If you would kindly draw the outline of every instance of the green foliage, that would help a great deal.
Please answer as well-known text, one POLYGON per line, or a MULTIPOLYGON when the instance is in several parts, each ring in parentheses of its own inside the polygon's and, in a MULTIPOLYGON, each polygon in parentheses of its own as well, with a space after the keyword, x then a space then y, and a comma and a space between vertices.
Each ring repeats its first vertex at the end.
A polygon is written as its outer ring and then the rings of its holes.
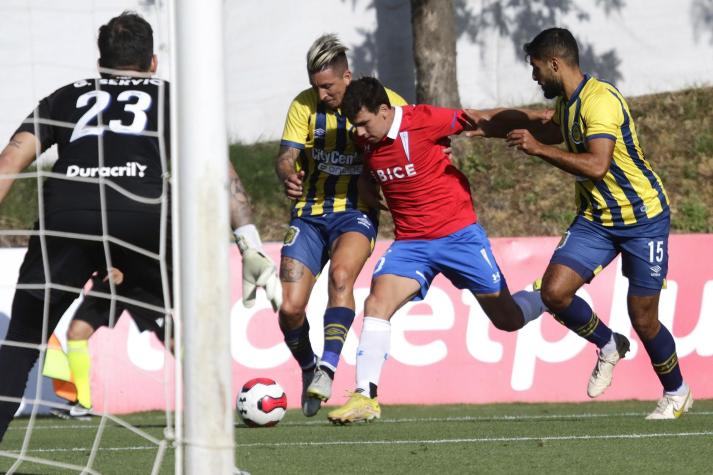
POLYGON ((701 155, 709 156, 713 156, 713 134, 709 133, 704 133, 697 136, 694 143, 694 150, 696 154, 701 155))
MULTIPOLYGON (((37 220, 38 212, 37 175, 32 175, 16 179, 11 190, 0 205, 0 230, 28 230, 32 229, 35 221, 37 220)), ((0 247, 19 247, 26 246, 28 241, 28 236, 8 234, 0 236, 0 247)), ((27 174, 36 172, 36 167, 33 165, 26 170, 27 174)))
POLYGON ((682 201, 677 214, 677 230, 684 232, 709 232, 713 231, 710 221, 710 208, 700 201, 697 196, 689 196, 682 201))

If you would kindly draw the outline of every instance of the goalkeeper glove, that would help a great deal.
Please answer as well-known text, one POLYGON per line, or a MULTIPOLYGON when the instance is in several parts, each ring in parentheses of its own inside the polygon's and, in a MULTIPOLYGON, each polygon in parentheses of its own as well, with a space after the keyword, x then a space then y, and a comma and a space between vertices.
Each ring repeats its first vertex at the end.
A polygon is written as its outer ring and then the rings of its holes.
POLYGON ((282 288, 276 271, 276 267, 272 260, 262 252, 260 238, 254 225, 244 225, 235 230, 236 241, 242 256, 242 271, 243 303, 245 307, 250 308, 255 304, 257 288, 263 287, 274 311, 278 310, 282 301, 282 288))

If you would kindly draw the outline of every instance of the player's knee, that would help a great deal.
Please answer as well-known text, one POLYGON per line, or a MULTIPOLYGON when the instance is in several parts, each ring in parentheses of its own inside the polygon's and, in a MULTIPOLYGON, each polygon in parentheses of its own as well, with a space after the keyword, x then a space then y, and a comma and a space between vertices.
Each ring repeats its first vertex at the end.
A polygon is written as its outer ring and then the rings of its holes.
POLYGON ((301 325, 304 320, 305 314, 305 306, 302 305, 289 300, 283 300, 278 313, 281 325, 286 328, 291 329, 295 328, 301 325))
POLYGON ((385 315, 385 306, 379 297, 371 293, 367 298, 364 305, 364 316, 381 316, 385 315))
POLYGON ((94 331, 92 327, 88 324, 80 320, 73 320, 69 327, 67 331, 67 338, 70 340, 86 340, 90 338, 94 331))
POLYGON ((547 286, 543 285, 541 292, 541 297, 544 304, 549 310, 555 313, 563 311, 571 304, 572 296, 553 286, 547 286))
POLYGON ((329 277, 329 294, 336 294, 351 293, 353 289, 354 277, 351 272, 342 266, 334 266, 330 268, 329 277))

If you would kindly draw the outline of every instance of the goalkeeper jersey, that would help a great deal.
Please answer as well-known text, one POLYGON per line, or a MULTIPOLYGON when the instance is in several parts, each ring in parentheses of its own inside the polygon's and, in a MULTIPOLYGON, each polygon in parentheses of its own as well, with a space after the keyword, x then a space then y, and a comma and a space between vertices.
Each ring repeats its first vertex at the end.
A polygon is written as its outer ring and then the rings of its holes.
POLYGON ((52 168, 52 175, 43 184, 45 213, 66 210, 100 210, 99 179, 103 178, 107 210, 118 210, 160 212, 158 201, 163 191, 163 175, 166 171, 169 158, 169 100, 168 83, 158 78, 118 77, 80 80, 59 89, 42 100, 17 130, 33 133, 40 140, 42 152, 56 144, 59 157, 52 168), (145 203, 132 199, 130 195, 143 199, 149 199, 153 203, 145 203))

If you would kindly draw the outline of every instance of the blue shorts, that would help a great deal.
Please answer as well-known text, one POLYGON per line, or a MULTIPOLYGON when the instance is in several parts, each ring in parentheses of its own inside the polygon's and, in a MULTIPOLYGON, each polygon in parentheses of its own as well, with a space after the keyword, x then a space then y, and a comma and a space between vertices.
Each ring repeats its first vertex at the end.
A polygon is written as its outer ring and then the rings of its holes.
POLYGON ((580 216, 575 219, 563 237, 555 251, 550 262, 564 265, 576 271, 587 283, 621 252, 622 258, 622 274, 629 279, 631 293, 639 295, 652 295, 657 293, 663 288, 668 268, 668 239, 670 224, 670 217, 667 213, 650 222, 629 227, 625 229, 612 229, 590 221, 580 216))
POLYGON ((372 250, 374 245, 378 228, 378 222, 367 214, 357 210, 348 210, 343 212, 331 213, 319 216, 306 216, 293 218, 286 233, 281 251, 282 256, 295 259, 306 265, 315 277, 319 274, 329 258, 332 245, 337 238, 348 232, 358 232, 362 234, 369 240, 372 250))
POLYGON ((412 300, 416 301, 424 299, 432 281, 440 272, 459 289, 467 289, 476 294, 490 294, 500 292, 506 285, 491 249, 490 243, 484 230, 479 224, 472 224, 447 236, 431 240, 405 240, 395 241, 377 263, 372 279, 385 274, 390 274, 414 279, 420 283, 420 291, 412 300))

